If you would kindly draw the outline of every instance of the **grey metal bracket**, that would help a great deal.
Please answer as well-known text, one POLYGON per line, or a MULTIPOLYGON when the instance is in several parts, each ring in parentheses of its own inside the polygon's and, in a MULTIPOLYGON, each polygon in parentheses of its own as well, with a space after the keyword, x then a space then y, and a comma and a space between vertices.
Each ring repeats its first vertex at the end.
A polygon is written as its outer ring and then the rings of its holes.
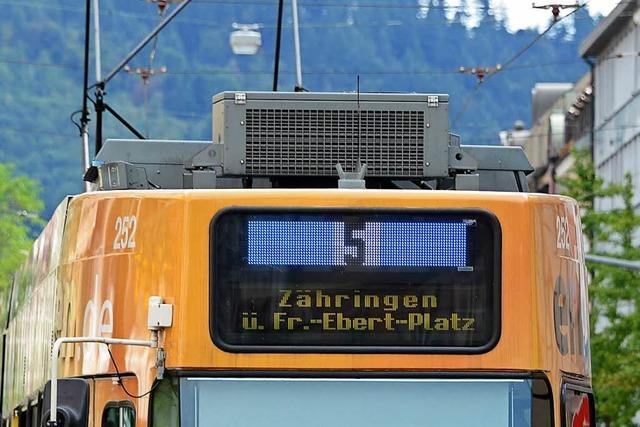
POLYGON ((156 364, 155 364, 157 372, 155 377, 159 380, 162 380, 164 378, 165 368, 166 354, 163 348, 158 348, 156 354, 156 364))
POLYGON ((138 189, 148 189, 152 187, 147 177, 146 171, 143 167, 139 167, 127 162, 119 161, 107 163, 98 166, 99 188, 102 190, 115 190, 138 189))
POLYGON ((472 172, 478 170, 478 162, 461 147, 460 140, 460 136, 455 134, 450 134, 449 155, 449 172, 472 172))
POLYGON ((217 178, 223 175, 223 166, 224 162, 223 158, 224 148, 224 144, 210 144, 198 152, 192 157, 186 161, 184 165, 185 171, 183 175, 183 188, 204 189, 211 189, 216 188, 217 178))
POLYGON ((514 191, 527 192, 528 190, 526 175, 532 172, 533 169, 521 147, 490 146, 468 145, 463 145, 462 148, 467 155, 471 155, 478 163, 478 167, 477 172, 480 177, 480 190, 503 191, 514 191))
POLYGON ((185 171, 183 174, 183 188, 188 189, 213 189, 217 188, 217 183, 218 173, 214 170, 210 170, 205 169, 201 170, 197 170, 185 171))
POLYGON ((480 177, 476 172, 478 168, 478 162, 470 155, 463 150, 460 144, 460 136, 455 134, 450 134, 449 157, 449 173, 454 179, 454 190, 478 191, 480 187, 480 177))
POLYGON ((455 190, 466 191, 479 191, 480 187, 480 183, 479 174, 457 174, 454 179, 454 186, 455 190))
POLYGON ((411 181, 407 180, 392 180, 391 182, 395 187, 399 189, 410 190, 417 190, 422 189, 418 185, 411 181))
POLYGON ((223 142, 217 144, 210 144, 186 161, 184 165, 186 169, 190 170, 200 168, 222 168, 224 162, 223 158, 224 146, 223 142))
POLYGON ((366 187, 364 177, 366 173, 367 165, 365 164, 361 164, 358 161, 358 167, 356 172, 345 172, 340 163, 337 163, 335 167, 338 173, 339 178, 338 183, 338 188, 345 189, 365 189, 366 187))
POLYGON ((476 160, 470 155, 464 151, 459 147, 450 147, 449 154, 449 172, 459 172, 463 173, 476 171, 478 168, 478 164, 476 160))

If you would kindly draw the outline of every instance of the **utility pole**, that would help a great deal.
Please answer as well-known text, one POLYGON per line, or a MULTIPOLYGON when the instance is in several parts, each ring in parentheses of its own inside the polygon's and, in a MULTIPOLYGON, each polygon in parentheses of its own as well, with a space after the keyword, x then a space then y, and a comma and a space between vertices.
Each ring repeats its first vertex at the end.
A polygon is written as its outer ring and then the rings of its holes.
POLYGON ((292 8, 293 25, 294 45, 295 53, 296 75, 296 79, 295 92, 305 91, 302 82, 301 57, 300 48, 299 25, 298 16, 297 0, 291 0, 292 8))
POLYGON ((94 14, 94 44, 95 66, 95 73, 96 81, 98 82, 102 80, 101 66, 101 49, 100 26, 100 17, 99 0, 93 0, 94 14))
POLYGON ((275 93, 278 89, 279 67, 280 52, 281 40, 282 26, 283 10, 283 6, 284 0, 279 0, 278 5, 278 14, 277 19, 276 38, 275 53, 274 64, 274 69, 273 84, 272 89, 275 93))
MULTIPOLYGON (((100 26, 99 0, 93 0, 94 12, 94 43, 95 65, 95 70, 96 82, 102 81, 102 75, 101 70, 102 66, 101 61, 101 49, 100 26)), ((103 107, 103 88, 97 87, 95 92, 96 100, 96 109, 102 111, 103 107)), ((100 138, 100 143, 97 147, 101 147, 102 133, 101 131, 102 127, 102 115, 98 113, 96 123, 96 138, 100 138)), ((98 149, 94 154, 98 155, 98 149)))
MULTIPOLYGON (((89 56, 90 28, 91 0, 86 0, 85 7, 85 35, 84 58, 83 91, 82 110, 80 123, 80 130, 82 147, 83 169, 83 175, 87 172, 90 166, 89 147, 89 135, 88 130, 89 114, 87 105, 88 91, 89 56)), ((90 191, 90 183, 85 181, 84 186, 85 192, 90 191)))

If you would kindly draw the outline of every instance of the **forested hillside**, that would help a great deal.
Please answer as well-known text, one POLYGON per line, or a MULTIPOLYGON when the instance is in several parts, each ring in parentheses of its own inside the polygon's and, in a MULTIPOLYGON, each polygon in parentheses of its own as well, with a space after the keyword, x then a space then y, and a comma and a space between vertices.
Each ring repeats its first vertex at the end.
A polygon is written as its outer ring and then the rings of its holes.
MULTIPOLYGON (((451 118, 456 116, 477 83, 474 76, 457 73, 458 66, 490 66, 503 62, 539 34, 534 29, 510 34, 500 19, 501 11, 491 10, 485 0, 479 27, 467 28, 464 24, 469 18, 464 9, 445 9, 435 0, 431 9, 418 10, 411 1, 395 2, 340 0, 321 2, 301 1, 300 12, 304 87, 316 91, 353 91, 359 73, 362 91, 442 92, 451 94, 451 118)), ((47 216, 65 194, 81 191, 80 144, 76 129, 68 117, 81 106, 83 19, 83 2, 76 0, 0 0, 0 162, 15 162, 18 171, 42 181, 47 216)), ((148 120, 144 120, 144 88, 139 77, 121 72, 109 85, 106 101, 153 138, 209 139, 211 134, 211 95, 223 90, 271 90, 277 1, 196 0, 160 35, 153 67, 166 66, 168 73, 152 77, 148 86, 148 120), (257 56, 233 56, 227 41, 234 22, 262 24, 263 47, 257 56)), ((462 134, 464 143, 495 143, 498 130, 510 127, 516 119, 530 121, 530 88, 538 81, 576 81, 588 68, 578 57, 577 47, 595 23, 583 9, 549 33, 505 71, 491 79, 481 88, 453 130, 462 134)), ((103 72, 107 72, 159 21, 154 6, 141 0, 102 0, 103 72)), ((280 82, 281 90, 292 90, 294 82, 289 6, 286 7, 280 82)), ((129 137, 128 132, 109 120, 106 137, 129 137)), ((131 65, 148 67, 150 51, 146 49, 131 65)), ((531 13, 550 13, 531 9, 531 13)))

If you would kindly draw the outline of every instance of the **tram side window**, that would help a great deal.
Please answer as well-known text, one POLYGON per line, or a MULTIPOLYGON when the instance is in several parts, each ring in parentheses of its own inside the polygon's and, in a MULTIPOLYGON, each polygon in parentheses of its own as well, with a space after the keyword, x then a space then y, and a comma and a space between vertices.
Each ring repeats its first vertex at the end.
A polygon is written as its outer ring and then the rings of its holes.
POLYGON ((102 427, 135 427, 135 409, 131 402, 125 401, 119 402, 109 402, 105 407, 102 417, 102 427))
POLYGON ((30 408, 31 412, 31 425, 35 427, 39 426, 40 424, 41 410, 41 402, 39 401, 37 405, 34 405, 30 408))
POLYGON ((39 425, 40 411, 41 405, 39 400, 38 403, 34 405, 30 405, 19 413, 18 420, 18 427, 38 427, 39 425))

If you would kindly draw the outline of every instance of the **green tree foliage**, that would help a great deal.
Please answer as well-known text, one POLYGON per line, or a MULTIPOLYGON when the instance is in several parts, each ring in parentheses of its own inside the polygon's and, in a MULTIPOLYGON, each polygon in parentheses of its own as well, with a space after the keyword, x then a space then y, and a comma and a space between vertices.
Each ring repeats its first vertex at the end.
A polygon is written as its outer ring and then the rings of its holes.
MULTIPOLYGON (((633 426, 632 418, 640 409, 640 311, 640 274, 634 271, 592 263, 589 267, 591 278, 589 289, 591 305, 591 339, 594 388, 596 397, 597 418, 608 426, 633 426)), ((561 180, 561 184, 566 190, 566 194, 576 199, 581 206, 583 229, 592 253, 625 259, 640 260, 640 248, 634 244, 634 237, 640 236, 640 216, 634 209, 634 197, 631 177, 627 175, 622 185, 608 185, 595 174, 595 168, 587 151, 574 151, 575 164, 569 178, 561 180), (595 210, 597 199, 608 199, 614 201, 614 208, 605 212, 595 210)))
POLYGON ((15 271, 25 259, 31 246, 33 231, 43 223, 38 216, 44 206, 39 197, 40 188, 37 181, 23 176, 16 176, 13 165, 0 163, 0 294, 10 286, 12 276, 15 271))

